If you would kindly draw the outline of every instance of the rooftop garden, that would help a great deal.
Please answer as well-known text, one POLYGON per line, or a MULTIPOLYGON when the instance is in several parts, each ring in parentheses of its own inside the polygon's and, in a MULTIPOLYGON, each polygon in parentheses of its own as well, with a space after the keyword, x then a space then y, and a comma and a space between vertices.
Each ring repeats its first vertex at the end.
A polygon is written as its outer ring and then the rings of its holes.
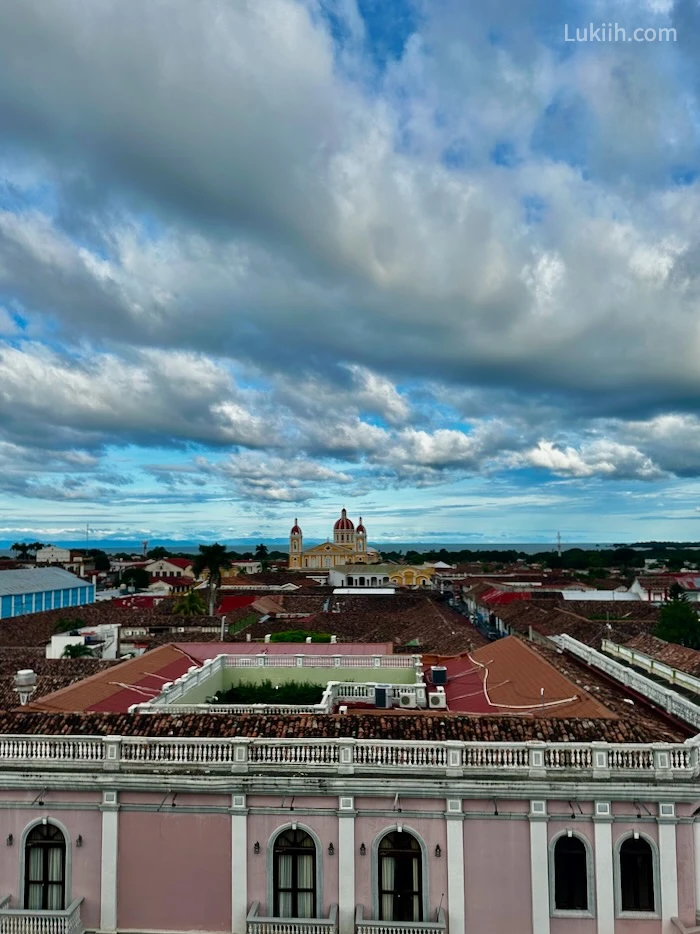
POLYGON ((272 633, 270 637, 270 642, 275 643, 305 643, 309 636, 312 643, 330 643, 332 634, 302 630, 290 630, 280 632, 272 633))
POLYGON ((266 680, 259 683, 238 684, 226 690, 220 690, 214 696, 210 703, 238 705, 262 704, 281 705, 311 705, 320 703, 324 688, 318 684, 292 681, 280 684, 275 684, 270 680, 266 680))

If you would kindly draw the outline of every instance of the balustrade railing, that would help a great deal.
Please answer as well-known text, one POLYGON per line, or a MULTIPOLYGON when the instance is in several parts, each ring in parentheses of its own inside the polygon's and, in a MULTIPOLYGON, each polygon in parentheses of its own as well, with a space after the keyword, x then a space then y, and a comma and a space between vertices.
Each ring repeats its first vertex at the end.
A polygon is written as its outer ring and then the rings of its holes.
POLYGON ((421 922, 381 921, 376 921, 363 918, 363 908, 357 905, 355 917, 355 934, 445 934, 447 927, 446 915, 442 908, 434 912, 434 920, 421 922))
POLYGON ((567 635, 563 634, 551 638, 556 644, 640 694, 665 711, 700 729, 700 706, 670 689, 666 688, 629 667, 614 660, 606 655, 567 635))
POLYGON ((262 917, 258 914, 260 907, 259 902, 254 902, 247 916, 247 934, 334 934, 337 930, 337 905, 330 905, 329 918, 310 918, 306 919, 262 917))
POLYGON ((131 736, 79 737, 7 736, 0 738, 0 769, 68 769, 140 772, 155 769, 262 773, 287 769, 370 775, 410 772, 446 776, 507 773, 513 777, 541 777, 547 775, 585 773, 587 778, 629 777, 654 779, 660 777, 688 780, 700 777, 700 746, 694 741, 683 744, 548 743, 544 742, 503 743, 444 741, 361 740, 349 738, 305 739, 276 739, 239 737, 217 738, 174 738, 131 736))
POLYGON ((77 898, 66 910, 47 910, 9 909, 10 897, 7 896, 0 901, 0 934, 83 934, 84 929, 81 919, 80 909, 83 898, 77 898))

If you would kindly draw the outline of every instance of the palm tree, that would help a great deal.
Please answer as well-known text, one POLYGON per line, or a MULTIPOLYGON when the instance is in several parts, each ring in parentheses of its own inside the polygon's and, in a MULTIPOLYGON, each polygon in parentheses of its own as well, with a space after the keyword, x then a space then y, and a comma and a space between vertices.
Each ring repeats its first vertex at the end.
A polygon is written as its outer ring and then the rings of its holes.
POLYGON ((93 657, 93 652, 91 648, 84 644, 70 644, 65 647, 62 657, 71 659, 89 657, 93 657))
POLYGON ((184 616, 202 616, 206 614, 206 606, 200 593, 195 590, 191 590, 178 598, 173 607, 173 614, 184 616))
POLYGON ((232 558, 227 552, 227 546, 216 543, 212 545, 199 545, 200 554, 195 557, 193 564, 193 571, 196 577, 200 577, 207 569, 207 585, 209 616, 213 616, 217 592, 221 582, 222 570, 230 566, 232 558))

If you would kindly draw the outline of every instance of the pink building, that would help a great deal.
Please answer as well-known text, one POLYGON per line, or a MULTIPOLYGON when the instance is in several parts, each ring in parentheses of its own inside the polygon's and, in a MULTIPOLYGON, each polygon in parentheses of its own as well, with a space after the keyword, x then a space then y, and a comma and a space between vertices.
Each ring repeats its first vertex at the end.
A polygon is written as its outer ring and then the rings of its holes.
POLYGON ((391 654, 387 646, 318 645, 284 646, 169 644, 0 716, 0 841, 6 844, 0 867, 0 934, 79 934, 84 929, 103 932, 231 932, 247 934, 670 934, 694 931, 700 903, 700 763, 692 712, 670 711, 646 695, 643 680, 616 687, 614 671, 593 655, 583 660, 572 640, 548 651, 509 638, 452 659, 391 654), (240 684, 293 679, 319 684, 320 701, 293 709, 269 704, 263 709, 227 702, 225 693, 240 684))

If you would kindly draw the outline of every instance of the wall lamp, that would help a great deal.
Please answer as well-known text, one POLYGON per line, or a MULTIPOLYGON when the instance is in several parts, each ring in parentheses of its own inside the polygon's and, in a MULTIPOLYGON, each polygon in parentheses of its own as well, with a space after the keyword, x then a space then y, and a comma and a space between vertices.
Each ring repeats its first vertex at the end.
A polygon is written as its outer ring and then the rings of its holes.
POLYGON ((83 839, 81 834, 79 834, 76 839, 76 847, 82 847, 83 843, 83 839))
POLYGON ((365 856, 366 854, 366 847, 363 841, 360 846, 359 851, 361 856, 365 856))
POLYGON ((442 854, 440 845, 438 843, 435 848, 434 854, 436 858, 440 858, 442 854))
POLYGON ((14 842, 14 837, 12 833, 9 833, 6 839, 6 845, 8 846, 12 846, 14 842))
POLYGON ((254 854, 257 855, 260 853, 260 844, 257 840, 254 844, 253 849, 254 854))
POLYGON ((333 856, 335 852, 334 846, 332 842, 331 842, 328 847, 328 854, 329 856, 333 856))

